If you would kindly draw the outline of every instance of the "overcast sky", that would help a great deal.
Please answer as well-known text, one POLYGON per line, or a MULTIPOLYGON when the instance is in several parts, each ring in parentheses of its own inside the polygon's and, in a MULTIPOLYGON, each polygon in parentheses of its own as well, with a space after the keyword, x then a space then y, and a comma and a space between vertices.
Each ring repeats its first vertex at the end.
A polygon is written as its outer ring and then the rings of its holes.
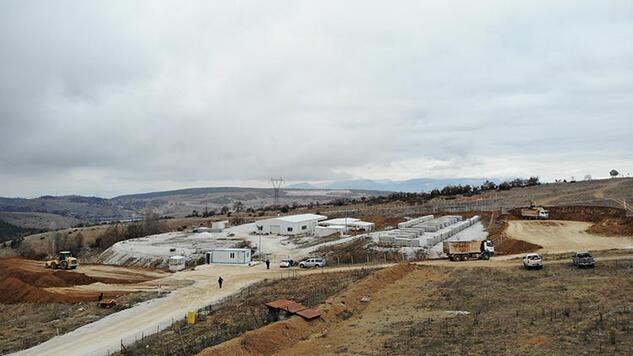
POLYGON ((35 196, 43 194, 78 194, 108 196, 127 193, 212 185, 268 186, 270 176, 282 176, 292 182, 358 178, 403 179, 418 177, 504 177, 537 175, 546 180, 584 176, 605 177, 612 167, 625 174, 633 172, 633 1, 624 1, 308 1, 48 1, 0 0, 0 196, 35 196))

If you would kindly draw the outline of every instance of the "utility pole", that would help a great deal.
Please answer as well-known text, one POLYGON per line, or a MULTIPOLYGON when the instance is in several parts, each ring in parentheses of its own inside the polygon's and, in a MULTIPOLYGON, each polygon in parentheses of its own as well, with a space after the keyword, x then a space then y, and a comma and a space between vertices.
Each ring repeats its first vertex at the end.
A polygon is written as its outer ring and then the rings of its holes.
POLYGON ((281 178, 271 178, 271 182, 273 187, 274 193, 274 200, 273 207, 278 207, 279 203, 279 194, 282 183, 283 185, 284 179, 280 177, 281 178))

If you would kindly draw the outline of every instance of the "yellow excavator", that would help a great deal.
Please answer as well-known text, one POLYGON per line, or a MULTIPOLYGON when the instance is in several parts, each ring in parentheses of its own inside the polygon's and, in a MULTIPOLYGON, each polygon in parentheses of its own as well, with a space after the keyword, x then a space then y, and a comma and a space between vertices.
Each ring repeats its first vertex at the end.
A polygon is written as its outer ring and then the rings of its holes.
POLYGON ((59 251, 57 256, 51 260, 45 262, 45 267, 47 268, 68 270, 69 269, 76 269, 78 266, 78 262, 77 258, 73 257, 71 251, 59 251))

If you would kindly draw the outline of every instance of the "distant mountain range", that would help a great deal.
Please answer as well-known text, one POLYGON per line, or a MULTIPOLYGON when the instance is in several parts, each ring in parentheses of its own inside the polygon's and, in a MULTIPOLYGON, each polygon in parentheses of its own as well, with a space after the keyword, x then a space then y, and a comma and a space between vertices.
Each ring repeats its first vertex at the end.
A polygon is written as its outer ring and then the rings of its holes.
MULTIPOLYGON (((63 226, 84 221, 100 221, 134 219, 142 216, 144 209, 149 208, 160 215, 178 217, 191 214, 194 209, 201 213, 204 209, 217 210, 224 206, 231 207, 234 202, 240 201, 245 208, 251 207, 258 208, 273 204, 274 198, 273 190, 269 188, 212 187, 210 188, 195 188, 117 196, 110 199, 72 195, 68 196, 44 196, 30 199, 20 198, 0 198, 0 220, 28 228, 38 228, 50 226, 63 226)), ((283 188, 280 193, 280 205, 297 203, 304 204, 311 202, 325 203, 340 198, 359 198, 386 194, 386 192, 371 191, 360 189, 301 189, 283 188)))
MULTIPOLYGON (((83 221, 94 222, 112 220, 136 219, 141 216, 146 208, 150 208, 159 215, 179 217, 191 214, 194 209, 201 213, 204 209, 217 210, 224 206, 232 207, 233 203, 239 201, 246 207, 258 208, 273 204, 273 189, 267 188, 218 187, 205 187, 117 196, 110 199, 74 195, 66 196, 44 196, 32 199, 0 197, 0 220, 18 227, 27 229, 31 228, 36 229, 71 226, 83 221)), ((428 191, 450 185, 480 185, 486 178, 429 179, 422 178, 402 181, 382 180, 350 180, 316 184, 302 183, 282 187, 280 194, 280 204, 306 204, 312 202, 326 203, 339 198, 356 198, 383 195, 396 191, 409 192, 428 191)), ((489 179, 497 183, 500 179, 489 179)))
POLYGON ((502 180, 498 178, 457 178, 449 179, 417 178, 402 181, 388 180, 372 180, 366 179, 338 181, 323 183, 301 183, 289 185, 286 188, 303 189, 359 189, 379 191, 402 192, 428 192, 436 188, 440 189, 449 185, 480 185, 487 180, 491 181, 497 184, 502 180))

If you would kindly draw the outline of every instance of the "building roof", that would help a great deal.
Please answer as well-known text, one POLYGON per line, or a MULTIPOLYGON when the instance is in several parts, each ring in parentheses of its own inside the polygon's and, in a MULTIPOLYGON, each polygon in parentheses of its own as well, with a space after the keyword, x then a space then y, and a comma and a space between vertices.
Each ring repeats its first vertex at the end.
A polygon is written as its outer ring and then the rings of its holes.
POLYGON ((275 219, 293 223, 309 221, 318 220, 316 221, 327 219, 327 216, 320 215, 314 214, 300 214, 296 215, 284 216, 275 217, 268 220, 270 220, 275 219))
POLYGON ((371 222, 360 221, 356 221, 349 225, 360 226, 374 226, 375 224, 371 222))
POLYGON ((316 229, 320 229, 318 230, 325 229, 334 229, 343 230, 347 228, 346 226, 342 225, 328 225, 326 226, 316 226, 316 229))
POLYGON ((271 302, 265 303, 267 307, 278 310, 284 310, 292 314, 298 315, 307 320, 315 319, 321 315, 321 312, 317 309, 307 307, 301 304, 291 300, 282 299, 271 302))
POLYGON ((336 219, 324 220, 326 221, 321 221, 320 224, 325 225, 344 225, 360 221, 360 219, 354 218, 334 218, 336 219))
POLYGON ((234 251, 232 252, 239 251, 248 251, 250 252, 251 250, 247 248, 216 248, 211 250, 208 252, 217 251, 234 251))

